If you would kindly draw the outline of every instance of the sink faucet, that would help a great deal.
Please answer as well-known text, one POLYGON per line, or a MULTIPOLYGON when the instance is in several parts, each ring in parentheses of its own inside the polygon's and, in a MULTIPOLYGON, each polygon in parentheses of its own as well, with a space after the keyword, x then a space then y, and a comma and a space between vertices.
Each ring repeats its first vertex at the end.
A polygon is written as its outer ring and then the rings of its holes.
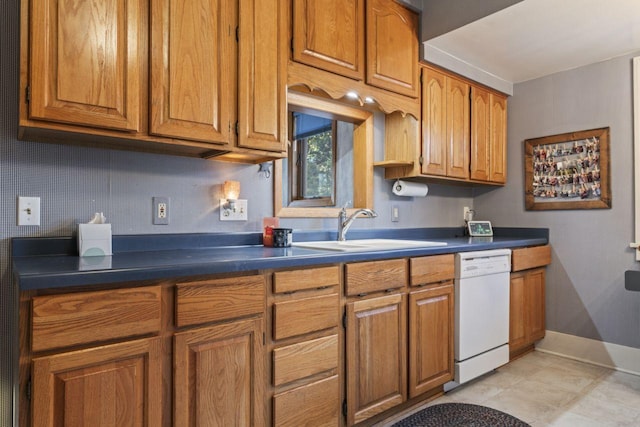
POLYGON ((340 211, 338 218, 338 241, 346 241, 346 234, 348 230, 357 217, 362 214, 369 218, 373 218, 377 217, 377 213, 373 210, 364 208, 356 210, 351 216, 347 218, 347 212, 344 206, 340 211))

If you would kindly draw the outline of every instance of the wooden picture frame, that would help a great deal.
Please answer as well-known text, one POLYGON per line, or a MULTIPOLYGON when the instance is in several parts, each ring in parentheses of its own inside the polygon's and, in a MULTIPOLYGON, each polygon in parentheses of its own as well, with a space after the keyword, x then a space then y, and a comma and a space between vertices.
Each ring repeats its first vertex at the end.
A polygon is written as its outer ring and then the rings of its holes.
POLYGON ((597 209, 611 209, 609 140, 611 130, 607 127, 525 140, 525 210, 597 209))

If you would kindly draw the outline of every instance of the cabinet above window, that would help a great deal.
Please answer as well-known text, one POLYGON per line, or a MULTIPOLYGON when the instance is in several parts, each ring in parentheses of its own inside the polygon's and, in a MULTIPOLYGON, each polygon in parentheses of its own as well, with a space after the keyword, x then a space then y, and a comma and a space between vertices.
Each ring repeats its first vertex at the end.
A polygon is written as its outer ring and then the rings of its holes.
POLYGON ((291 44, 292 50, 288 81, 290 86, 304 85, 311 91, 317 90, 335 99, 346 97, 356 98, 361 104, 374 103, 385 113, 397 111, 417 117, 419 113, 419 83, 418 14, 391 0, 292 0, 291 44))

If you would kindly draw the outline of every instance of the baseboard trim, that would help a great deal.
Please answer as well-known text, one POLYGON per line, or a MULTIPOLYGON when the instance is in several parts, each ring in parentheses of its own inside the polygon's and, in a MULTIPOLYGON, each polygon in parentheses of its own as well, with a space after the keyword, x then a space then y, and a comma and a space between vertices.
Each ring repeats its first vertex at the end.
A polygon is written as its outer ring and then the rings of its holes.
POLYGON ((535 348, 539 351, 605 367, 640 376, 640 349, 600 341, 552 331, 547 330, 545 338, 537 343, 535 348))

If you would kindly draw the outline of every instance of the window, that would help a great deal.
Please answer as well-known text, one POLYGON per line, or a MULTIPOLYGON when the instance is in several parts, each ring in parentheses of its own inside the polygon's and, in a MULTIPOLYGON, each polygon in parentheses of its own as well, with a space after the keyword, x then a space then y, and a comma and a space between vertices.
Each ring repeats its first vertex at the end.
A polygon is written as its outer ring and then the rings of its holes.
MULTIPOLYGON (((288 132, 289 138, 288 156, 274 162, 274 214, 279 217, 300 218, 337 218, 340 208, 346 205, 351 206, 350 212, 358 208, 373 208, 373 113, 338 101, 330 100, 290 90, 288 94, 289 126, 288 132), (292 193, 293 183, 298 181, 292 174, 292 165, 295 161, 292 153, 295 146, 294 139, 294 113, 302 113, 332 121, 335 137, 332 147, 335 161, 334 172, 334 206, 312 205, 320 201, 315 199, 301 200, 293 200, 292 193)), ((305 135, 298 126, 298 139, 305 135)), ((312 170, 307 168, 307 174, 312 170)))
POLYGON ((336 121, 302 113, 292 112, 293 135, 289 161, 291 181, 291 206, 336 206, 336 148, 337 142, 336 121))

